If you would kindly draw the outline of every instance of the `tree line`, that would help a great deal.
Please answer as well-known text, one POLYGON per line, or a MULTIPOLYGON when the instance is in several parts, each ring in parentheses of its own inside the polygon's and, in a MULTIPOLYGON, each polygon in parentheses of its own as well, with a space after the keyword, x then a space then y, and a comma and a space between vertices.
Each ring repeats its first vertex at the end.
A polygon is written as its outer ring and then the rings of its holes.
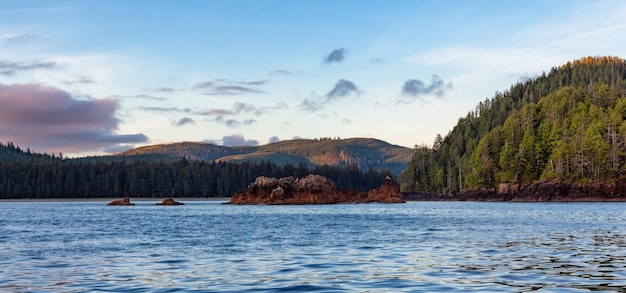
POLYGON ((549 73, 513 86, 503 93, 497 92, 492 99, 487 99, 458 121, 457 125, 444 137, 438 134, 432 147, 424 145, 416 146, 414 155, 407 168, 399 177, 403 190, 445 194, 455 193, 475 188, 496 188, 500 183, 528 184, 538 180, 559 180, 569 182, 588 183, 592 181, 601 181, 609 183, 625 175, 626 157, 626 61, 617 57, 586 57, 552 69, 549 73))
POLYGON ((236 192, 245 188, 259 176, 276 177, 285 177, 290 176, 303 177, 311 173, 322 175, 334 181, 340 189, 368 190, 379 186, 390 172, 373 170, 363 171, 355 166, 340 167, 320 166, 310 169, 306 164, 278 166, 270 162, 248 163, 207 162, 183 158, 176 162, 151 162, 141 161, 84 163, 80 161, 56 159, 52 161, 52 156, 48 156, 44 162, 21 162, 17 161, 0 163, 0 198, 92 198, 131 197, 217 197, 230 196, 236 192))

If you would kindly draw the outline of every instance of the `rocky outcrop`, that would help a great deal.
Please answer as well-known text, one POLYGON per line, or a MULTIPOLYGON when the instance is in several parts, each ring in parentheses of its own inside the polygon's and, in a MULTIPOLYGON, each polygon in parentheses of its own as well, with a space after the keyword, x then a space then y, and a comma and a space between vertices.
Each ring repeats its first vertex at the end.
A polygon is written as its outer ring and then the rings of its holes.
POLYGON ((169 205, 167 206, 174 205, 184 205, 184 203, 176 201, 172 198, 164 198, 161 203, 157 203, 156 205, 169 205))
POLYGON ((497 191, 490 189, 477 189, 469 190, 459 194, 447 195, 436 195, 413 193, 404 195, 409 200, 452 201, 501 201, 524 202, 607 202, 626 201, 626 179, 622 179, 610 184, 599 182, 588 184, 575 184, 559 181, 539 181, 528 185, 510 184, 500 184, 497 191))
POLYGON ((403 196, 400 192, 399 186, 388 176, 387 176, 382 184, 379 188, 373 189, 367 192, 367 196, 363 202, 396 203, 404 203, 406 202, 403 196))
POLYGON ((131 202, 129 197, 125 197, 127 198, 117 199, 112 201, 107 204, 108 205, 110 206, 115 205, 133 205, 135 204, 131 202))
POLYGON ((374 202, 397 203, 404 202, 398 187, 390 178, 386 179, 382 186, 367 193, 352 190, 344 192, 338 190, 334 182, 323 176, 311 174, 304 178, 285 177, 279 179, 260 176, 246 189, 239 192, 232 196, 229 202, 231 204, 322 204, 349 203, 374 202))

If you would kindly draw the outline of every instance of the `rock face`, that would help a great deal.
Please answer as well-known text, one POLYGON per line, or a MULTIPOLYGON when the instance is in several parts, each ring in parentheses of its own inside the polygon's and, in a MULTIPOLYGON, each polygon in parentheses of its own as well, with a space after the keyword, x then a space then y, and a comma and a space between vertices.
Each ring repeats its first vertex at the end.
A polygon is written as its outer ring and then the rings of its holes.
POLYGON ((157 203, 156 205, 184 205, 184 203, 176 201, 172 198, 164 198, 161 203, 157 203))
POLYGON ((400 203, 404 201, 398 187, 390 178, 386 179, 384 184, 380 188, 372 190, 367 193, 356 191, 350 191, 342 192, 338 190, 334 182, 323 176, 311 174, 304 178, 285 177, 279 179, 260 176, 245 190, 240 191, 231 197, 229 204, 325 204, 371 202, 400 203))
POLYGON ((129 197, 125 197, 127 198, 113 200, 106 205, 133 205, 135 204, 131 202, 129 197))
POLYGON ((497 191, 492 189, 476 189, 467 191, 459 194, 448 195, 409 194, 405 195, 409 200, 454 201, 501 201, 524 202, 619 202, 626 201, 626 180, 618 180, 613 184, 598 183, 594 183, 586 185, 574 184, 558 181, 541 181, 523 186, 516 184, 500 185, 497 191))

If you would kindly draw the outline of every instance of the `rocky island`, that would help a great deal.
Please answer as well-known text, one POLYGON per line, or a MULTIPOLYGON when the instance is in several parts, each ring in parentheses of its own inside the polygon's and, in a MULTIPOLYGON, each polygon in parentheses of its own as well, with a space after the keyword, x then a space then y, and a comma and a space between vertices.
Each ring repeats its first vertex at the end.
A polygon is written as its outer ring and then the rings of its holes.
POLYGON ((135 205, 135 204, 131 202, 129 197, 125 197, 125 198, 113 200, 106 205, 112 206, 115 205, 135 205))
POLYGON ((177 201, 172 198, 164 198, 161 203, 157 203, 156 205, 165 205, 169 206, 174 205, 184 205, 184 203, 180 202, 177 201))
POLYGON ((405 203, 403 195, 399 192, 399 187, 390 177, 386 177, 382 185, 378 188, 365 192, 355 190, 341 191, 337 188, 335 183, 329 179, 320 175, 311 174, 303 178, 295 178, 291 176, 279 179, 260 176, 244 190, 238 192, 232 196, 228 204, 290 204, 294 205, 311 204, 363 203, 377 202, 382 203, 405 203))

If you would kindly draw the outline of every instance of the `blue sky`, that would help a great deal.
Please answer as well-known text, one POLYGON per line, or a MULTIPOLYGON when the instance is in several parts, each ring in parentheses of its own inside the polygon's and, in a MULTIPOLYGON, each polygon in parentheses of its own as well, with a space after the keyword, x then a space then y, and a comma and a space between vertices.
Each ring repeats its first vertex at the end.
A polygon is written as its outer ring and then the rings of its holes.
POLYGON ((259 144, 296 138, 340 137, 369 137, 408 147, 424 143, 431 145, 436 134, 446 135, 456 123, 480 102, 519 81, 534 77, 566 62, 586 56, 611 55, 626 58, 626 1, 269 1, 112 1, 0 1, 0 141, 14 143, 37 152, 58 153, 73 156, 112 153, 143 145, 183 141, 203 141, 226 145, 259 144))

